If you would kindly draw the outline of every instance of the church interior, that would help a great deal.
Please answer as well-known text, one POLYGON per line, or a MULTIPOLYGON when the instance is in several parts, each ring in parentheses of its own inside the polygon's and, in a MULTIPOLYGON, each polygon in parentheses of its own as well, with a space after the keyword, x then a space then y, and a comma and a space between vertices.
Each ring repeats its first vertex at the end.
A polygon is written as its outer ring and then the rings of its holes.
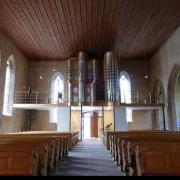
POLYGON ((180 78, 180 0, 174 0, 49 0, 0 0, 0 7, 0 176, 97 176, 144 176, 165 175, 176 176, 180 175, 180 78))

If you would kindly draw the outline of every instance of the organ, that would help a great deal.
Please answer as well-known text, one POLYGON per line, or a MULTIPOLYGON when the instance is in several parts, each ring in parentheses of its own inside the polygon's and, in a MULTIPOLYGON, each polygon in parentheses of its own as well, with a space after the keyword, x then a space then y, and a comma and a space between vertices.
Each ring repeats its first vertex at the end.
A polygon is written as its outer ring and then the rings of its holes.
POLYGON ((84 52, 80 52, 77 57, 73 58, 70 58, 68 61, 68 82, 67 80, 68 86, 68 101, 74 104, 74 103, 80 105, 83 103, 91 103, 92 106, 95 101, 96 101, 96 70, 97 72, 96 65, 96 59, 90 59, 86 53, 84 52))
MULTIPOLYGON (((76 103, 81 106, 81 103, 89 103, 93 106, 96 101, 97 71, 97 61, 94 57, 94 59, 89 58, 87 54, 84 52, 80 52, 77 57, 68 59, 68 82, 67 80, 68 86, 68 102, 76 103)), ((119 100, 120 93, 119 86, 119 59, 118 54, 117 54, 113 52, 107 52, 104 57, 104 72, 105 94, 105 98, 106 102, 118 102, 119 100)))

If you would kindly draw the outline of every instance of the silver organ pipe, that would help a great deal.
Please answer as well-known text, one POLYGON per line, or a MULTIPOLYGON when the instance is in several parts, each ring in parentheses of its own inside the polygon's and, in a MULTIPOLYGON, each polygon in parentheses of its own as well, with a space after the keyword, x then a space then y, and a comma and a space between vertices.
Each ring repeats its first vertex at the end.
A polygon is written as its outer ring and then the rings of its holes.
POLYGON ((77 58, 72 58, 68 59, 67 66, 68 64, 68 72, 67 76, 68 78, 67 82, 68 90, 68 101, 69 103, 74 102, 79 102, 79 105, 84 102, 89 103, 93 106, 96 101, 96 86, 97 76, 96 59, 88 59, 88 57, 86 53, 82 52, 80 52, 77 58), (76 93, 76 88, 78 89, 76 93))
POLYGON ((91 90, 91 105, 95 104, 93 103, 96 102, 96 59, 93 59, 92 62, 92 75, 91 90))
POLYGON ((86 70, 86 63, 87 57, 86 53, 82 52, 81 51, 78 55, 79 67, 79 103, 84 102, 85 100, 84 92, 85 90, 84 83, 85 85, 86 70))
POLYGON ((107 52, 104 57, 104 70, 105 82, 106 96, 106 100, 109 102, 115 102, 119 101, 119 70, 118 65, 119 67, 118 60, 119 62, 118 54, 117 54, 113 52, 107 52))
POLYGON ((69 103, 72 102, 72 92, 71 79, 71 59, 68 59, 68 83, 67 81, 68 87, 68 101, 69 103))

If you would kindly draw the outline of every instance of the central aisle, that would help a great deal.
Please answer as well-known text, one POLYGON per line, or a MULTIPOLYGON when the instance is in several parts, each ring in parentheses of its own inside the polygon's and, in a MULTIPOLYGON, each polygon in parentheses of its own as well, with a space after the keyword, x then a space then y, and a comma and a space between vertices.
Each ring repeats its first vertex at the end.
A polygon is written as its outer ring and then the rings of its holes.
POLYGON ((102 144, 100 140, 84 140, 83 142, 79 142, 72 152, 70 152, 67 161, 61 164, 54 176, 122 176, 121 172, 111 159, 109 153, 102 144))

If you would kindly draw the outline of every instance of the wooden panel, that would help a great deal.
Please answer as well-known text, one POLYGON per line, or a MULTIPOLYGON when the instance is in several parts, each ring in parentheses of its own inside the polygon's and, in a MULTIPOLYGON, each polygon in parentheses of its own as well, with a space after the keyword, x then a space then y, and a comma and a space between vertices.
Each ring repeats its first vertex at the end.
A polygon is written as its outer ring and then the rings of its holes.
POLYGON ((17 170, 19 171, 22 170, 28 170, 29 166, 29 164, 27 163, 31 162, 28 160, 30 159, 27 154, 20 152, 19 154, 16 154, 16 157, 14 157, 12 166, 12 170, 18 171, 17 170))
POLYGON ((17 174, 24 174, 26 172, 28 175, 30 168, 31 170, 31 158, 27 153, 23 153, 23 152, 17 150, 17 152, 10 152, 2 153, 1 151, 0 164, 0 174, 17 174))
POLYGON ((168 170, 168 165, 167 167, 168 162, 167 158, 165 158, 166 156, 165 152, 163 155, 162 152, 158 153, 159 152, 154 153, 153 151, 153 153, 147 152, 148 153, 144 153, 146 154, 144 155, 148 157, 144 159, 145 163, 144 161, 144 169, 148 169, 149 174, 150 173, 153 172, 153 173, 157 171, 157 172, 162 171, 168 170))
POLYGON ((92 116, 94 117, 91 117, 91 137, 96 138, 98 138, 98 118, 96 116, 92 116))
POLYGON ((180 25, 180 0, 132 0, 134 1, 126 0, 25 0, 0 0, 0 29, 9 35, 10 37, 24 54, 31 59, 65 59, 76 55, 80 51, 85 51, 90 54, 100 56, 110 50, 116 51, 120 54, 122 58, 127 59, 131 58, 133 59, 143 57, 145 50, 150 57, 180 25))
POLYGON ((180 155, 178 154, 179 155, 174 155, 173 157, 172 154, 170 159, 171 165, 171 169, 175 170, 176 171, 180 170, 180 163, 176 163, 176 162, 180 162, 180 155))
MULTIPOLYGON (((174 151, 170 152, 161 152, 163 151, 157 152, 153 152, 153 151, 151 152, 145 152, 142 157, 144 158, 142 158, 144 162, 143 164, 144 164, 142 168, 143 168, 143 171, 145 171, 145 174, 167 174, 173 174, 171 175, 179 174, 180 166, 178 162, 179 162, 180 158, 178 152, 174 151)), ((167 147, 163 148, 166 149, 166 148, 167 147)))
POLYGON ((8 162, 9 156, 8 158, 8 153, 1 153, 0 160, 0 170, 6 170, 8 167, 8 162))

